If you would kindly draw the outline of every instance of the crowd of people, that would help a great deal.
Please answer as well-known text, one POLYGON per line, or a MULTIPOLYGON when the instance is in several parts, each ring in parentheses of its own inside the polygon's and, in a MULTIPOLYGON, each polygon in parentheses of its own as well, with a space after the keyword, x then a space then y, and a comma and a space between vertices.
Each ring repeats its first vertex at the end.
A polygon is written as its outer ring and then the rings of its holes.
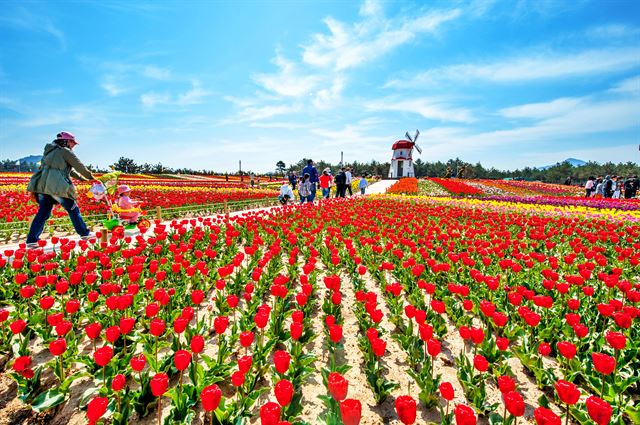
MULTIPOLYGON (((335 198, 345 198, 348 191, 349 196, 353 196, 352 185, 355 178, 353 174, 353 170, 349 167, 341 167, 337 174, 333 175, 331 168, 325 168, 320 174, 318 171, 313 160, 308 160, 306 165, 303 169, 300 177, 294 172, 289 172, 288 176, 288 182, 281 185, 279 199, 282 204, 286 204, 294 200, 293 190, 298 190, 298 194, 300 199, 300 203, 313 203, 316 197, 317 191, 320 188, 323 200, 331 197, 331 190, 335 185, 335 198)), ((365 176, 360 176, 358 183, 358 187, 361 195, 365 194, 368 183, 365 176)))
POLYGON ((590 176, 585 184, 585 197, 594 197, 618 199, 629 199, 636 198, 640 184, 640 181, 636 175, 625 178, 621 176, 600 176, 596 177, 590 176))

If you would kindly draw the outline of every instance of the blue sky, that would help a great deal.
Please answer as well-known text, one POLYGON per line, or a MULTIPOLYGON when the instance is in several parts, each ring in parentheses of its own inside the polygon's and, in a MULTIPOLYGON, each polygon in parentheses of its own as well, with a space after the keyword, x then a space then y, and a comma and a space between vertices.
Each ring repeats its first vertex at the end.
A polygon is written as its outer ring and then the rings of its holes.
POLYGON ((569 157, 602 162, 640 161, 640 2, 634 0, 550 1, 305 1, 161 1, 151 2, 127 1, 3 1, 0 13, 0 159, 37 154, 61 129, 75 133, 81 144, 76 150, 83 162, 105 166, 124 156, 143 162, 234 172, 242 159, 243 168, 261 172, 273 170, 278 159, 290 164, 304 157, 339 162, 341 150, 347 161, 389 161, 392 143, 410 130, 420 129, 421 160, 431 161, 457 158, 503 169, 551 164, 569 157))

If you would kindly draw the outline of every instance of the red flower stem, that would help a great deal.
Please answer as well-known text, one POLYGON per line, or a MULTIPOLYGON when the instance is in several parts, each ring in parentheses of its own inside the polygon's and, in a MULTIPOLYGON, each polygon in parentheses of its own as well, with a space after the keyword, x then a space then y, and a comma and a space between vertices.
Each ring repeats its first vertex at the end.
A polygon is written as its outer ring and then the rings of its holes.
POLYGON ((106 388, 106 378, 105 373, 105 369, 104 365, 102 369, 103 380, 103 384, 106 388))
POLYGON ((566 416, 565 425, 568 425, 569 421, 569 406, 570 405, 566 404, 566 416))
POLYGON ((160 396, 158 400, 158 407, 157 424, 160 425, 161 425, 161 417, 162 413, 161 404, 162 396, 160 396))

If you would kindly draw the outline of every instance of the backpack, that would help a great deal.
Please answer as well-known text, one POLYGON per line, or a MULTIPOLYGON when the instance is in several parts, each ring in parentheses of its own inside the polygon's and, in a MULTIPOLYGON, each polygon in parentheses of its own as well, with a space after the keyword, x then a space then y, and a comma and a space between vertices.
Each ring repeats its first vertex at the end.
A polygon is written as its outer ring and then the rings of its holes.
POLYGON ((339 172, 335 177, 335 183, 338 184, 342 184, 340 185, 346 184, 346 174, 343 172, 339 172))
POLYGON ((311 195, 311 191, 310 188, 311 184, 307 181, 300 184, 298 191, 299 195, 302 197, 306 197, 311 195))

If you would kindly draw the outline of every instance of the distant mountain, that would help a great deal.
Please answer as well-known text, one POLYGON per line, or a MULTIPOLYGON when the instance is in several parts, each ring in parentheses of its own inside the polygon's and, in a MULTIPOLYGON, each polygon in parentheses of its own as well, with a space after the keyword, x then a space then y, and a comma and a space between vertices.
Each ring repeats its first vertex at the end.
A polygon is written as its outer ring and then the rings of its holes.
POLYGON ((586 162, 582 160, 574 158, 568 158, 563 161, 558 162, 557 164, 538 167, 536 168, 540 170, 545 170, 550 168, 554 166, 555 165, 567 162, 574 167, 577 167, 582 166, 586 164, 586 162))
POLYGON ((20 161, 20 164, 34 164, 38 163, 42 159, 42 155, 29 155, 31 156, 24 157, 17 160, 15 161, 20 161))

